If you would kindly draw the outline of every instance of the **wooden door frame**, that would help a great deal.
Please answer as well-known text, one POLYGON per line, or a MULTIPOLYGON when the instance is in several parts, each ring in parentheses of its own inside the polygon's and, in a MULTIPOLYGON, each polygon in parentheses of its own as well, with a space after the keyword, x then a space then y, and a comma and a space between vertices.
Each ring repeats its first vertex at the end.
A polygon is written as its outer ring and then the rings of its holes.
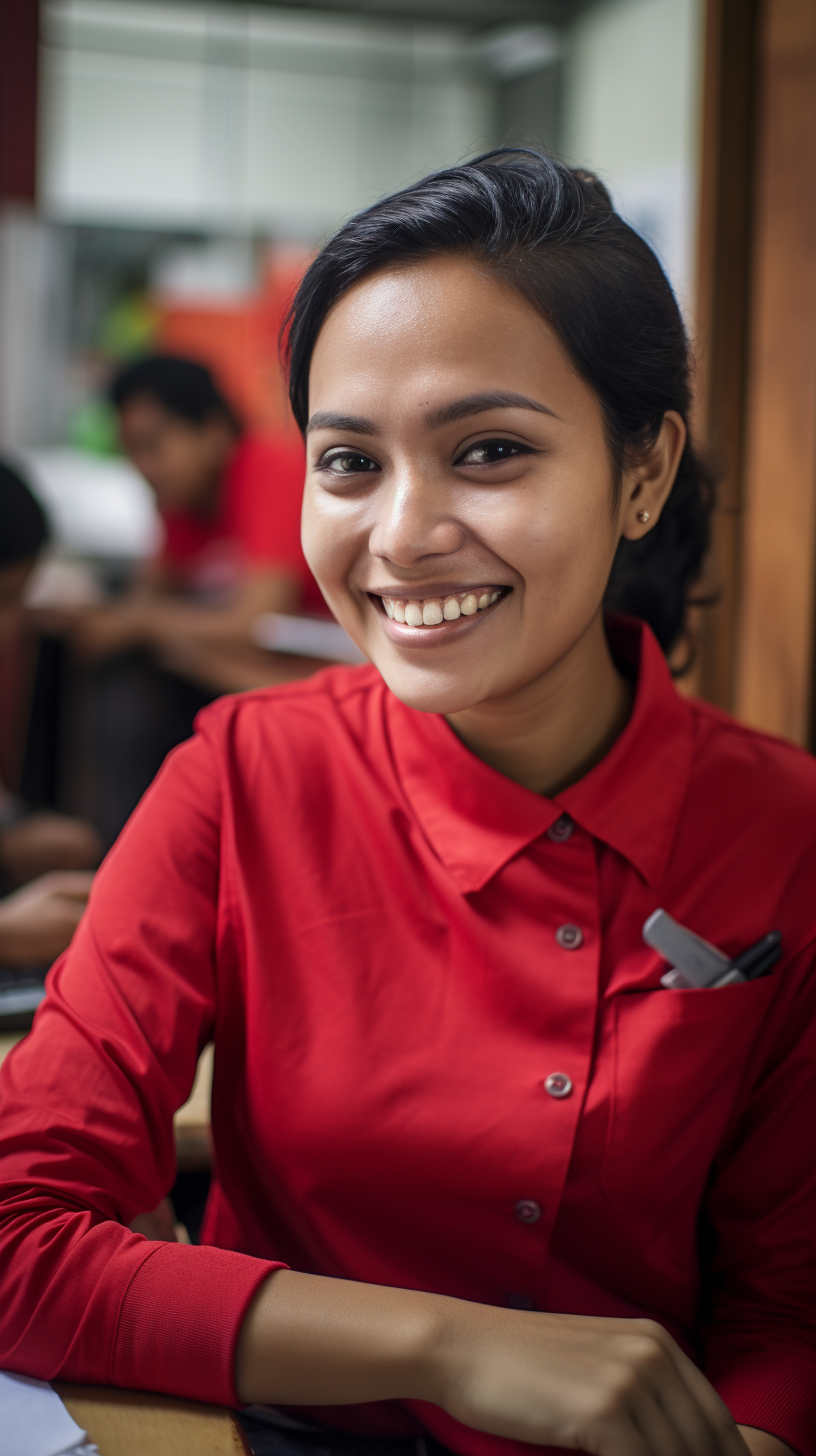
POLYGON ((812 745, 816 608, 816 7, 811 0, 708 0, 704 78, 697 314, 698 371, 697 430, 721 470, 720 496, 705 587, 718 594, 718 604, 702 614, 696 685, 701 694, 751 724, 807 745, 812 745))
POLYGON ((717 476, 716 506, 712 521, 712 543, 700 596, 710 601, 696 619, 697 655, 693 675, 693 690, 726 710, 733 710, 736 685, 736 660, 741 580, 745 416, 748 379, 747 356, 754 192, 759 11, 761 0, 707 0, 705 19, 694 343, 696 359, 696 404, 694 426, 717 476))

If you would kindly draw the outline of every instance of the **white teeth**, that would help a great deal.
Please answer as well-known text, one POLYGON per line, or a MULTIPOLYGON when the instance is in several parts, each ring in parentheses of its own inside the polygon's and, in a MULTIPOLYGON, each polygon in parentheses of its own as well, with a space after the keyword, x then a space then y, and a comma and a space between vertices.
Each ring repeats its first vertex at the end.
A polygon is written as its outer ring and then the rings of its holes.
POLYGON ((414 627, 439 625, 445 621, 455 621, 462 615, 471 616, 495 603, 501 596, 501 589, 482 589, 477 592, 466 592, 460 595, 449 595, 444 598, 432 598, 424 600, 411 599, 407 601, 394 598, 382 597, 383 607, 389 619, 414 627))

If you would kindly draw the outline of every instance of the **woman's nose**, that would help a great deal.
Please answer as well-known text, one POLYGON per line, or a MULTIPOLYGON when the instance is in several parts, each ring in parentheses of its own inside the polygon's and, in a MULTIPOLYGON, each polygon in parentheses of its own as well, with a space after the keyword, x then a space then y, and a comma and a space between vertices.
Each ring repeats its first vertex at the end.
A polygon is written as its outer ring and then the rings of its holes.
POLYGON ((441 482, 413 468, 402 473, 378 496, 377 515, 369 540, 369 549, 372 556, 390 561, 399 566, 408 567, 427 556, 452 554, 461 547, 465 538, 464 527, 451 512, 451 503, 441 482))

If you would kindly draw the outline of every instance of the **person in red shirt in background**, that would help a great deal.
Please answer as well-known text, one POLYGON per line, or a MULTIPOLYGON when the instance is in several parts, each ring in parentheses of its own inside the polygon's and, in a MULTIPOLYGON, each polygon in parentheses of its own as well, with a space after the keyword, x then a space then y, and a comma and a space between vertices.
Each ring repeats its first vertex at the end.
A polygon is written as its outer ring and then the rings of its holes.
MULTIPOLYGON (((192 675, 223 691, 236 687, 234 681, 221 682, 217 666, 207 670, 206 649, 220 659, 219 647, 246 642, 253 619, 263 612, 326 614, 325 603, 304 559, 299 538, 305 459, 300 438, 248 434, 205 365, 173 355, 152 355, 128 365, 114 379, 109 394, 118 414, 122 448, 154 491, 166 534, 163 549, 135 589, 121 600, 84 614, 78 636, 86 650, 97 655, 137 646, 171 651, 176 657, 194 644, 201 648, 192 675)), ((305 675, 284 662, 263 677, 265 683, 305 675)))
POLYGON ((205 366, 189 358, 157 354, 130 363, 113 379, 109 396, 118 414, 122 448, 154 491, 165 534, 163 549, 124 596, 74 616, 70 628, 74 645, 86 659, 102 662, 94 687, 96 818, 111 843, 172 746, 190 734, 195 713, 215 695, 307 676, 323 664, 310 658, 262 651, 251 643, 252 622, 263 612, 328 615, 323 598, 306 564, 300 544, 300 520, 305 461, 301 438, 246 433, 238 416, 205 366))

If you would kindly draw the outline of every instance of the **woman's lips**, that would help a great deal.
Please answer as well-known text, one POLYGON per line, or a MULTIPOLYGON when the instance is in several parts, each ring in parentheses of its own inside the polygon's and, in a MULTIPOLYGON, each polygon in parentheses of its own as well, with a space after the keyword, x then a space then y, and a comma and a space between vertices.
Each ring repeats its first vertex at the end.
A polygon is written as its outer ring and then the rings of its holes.
POLYGON ((422 597, 389 595, 384 593, 369 593, 370 599, 381 602, 387 634, 402 643, 411 642, 412 645, 431 644, 432 640, 456 635, 498 604, 508 593, 508 588, 495 585, 483 585, 476 587, 469 587, 460 591, 422 597))

